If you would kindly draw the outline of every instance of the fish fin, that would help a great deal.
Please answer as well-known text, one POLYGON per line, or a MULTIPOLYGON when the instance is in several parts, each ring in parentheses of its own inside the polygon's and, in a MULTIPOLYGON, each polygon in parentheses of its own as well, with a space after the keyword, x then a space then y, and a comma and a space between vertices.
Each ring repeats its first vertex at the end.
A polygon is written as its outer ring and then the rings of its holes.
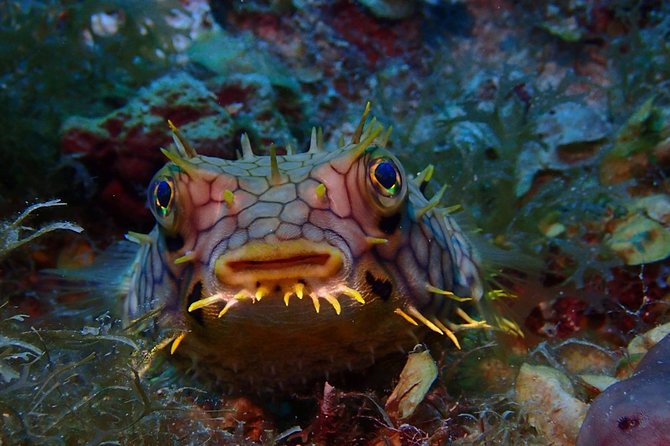
POLYGON ((79 268, 58 268, 41 270, 40 273, 45 279, 57 281, 56 287, 59 296, 79 294, 83 295, 82 299, 77 299, 73 306, 72 310, 79 306, 85 306, 93 311, 98 308, 106 310, 121 310, 120 302, 128 293, 131 285, 130 281, 134 268, 144 247, 138 248, 137 244, 126 241, 120 241, 113 244, 99 255, 91 265, 79 268))

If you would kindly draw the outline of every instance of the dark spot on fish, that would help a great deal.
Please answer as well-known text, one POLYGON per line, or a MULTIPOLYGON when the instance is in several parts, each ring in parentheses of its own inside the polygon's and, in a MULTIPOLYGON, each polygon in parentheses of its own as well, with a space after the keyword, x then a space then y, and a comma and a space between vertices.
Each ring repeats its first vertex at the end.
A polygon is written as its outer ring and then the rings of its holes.
POLYGON ((624 416, 619 418, 617 424, 618 428, 623 431, 627 431, 635 428, 640 425, 640 420, 639 416, 627 417, 629 416, 624 416))
POLYGON ((388 216, 382 217, 379 222, 379 229, 386 234, 389 235, 395 232, 400 224, 401 218, 401 213, 399 212, 388 216))
POLYGON ((367 284, 371 287, 371 291, 379 297, 384 301, 386 301, 390 298, 393 288, 391 282, 387 280, 381 279, 376 278, 371 272, 366 270, 365 277, 367 284))
POLYGON ((174 235, 168 235, 166 234, 164 238, 165 240, 166 246, 169 252, 174 252, 180 250, 184 245, 184 241, 182 237, 178 234, 174 235))
MULTIPOLYGON (((192 291, 188 296, 186 307, 187 309, 192 304, 202 298, 202 282, 197 282, 193 287, 192 291)), ((204 325, 203 318, 203 314, 202 309, 198 309, 188 313, 195 321, 201 325, 204 325)))

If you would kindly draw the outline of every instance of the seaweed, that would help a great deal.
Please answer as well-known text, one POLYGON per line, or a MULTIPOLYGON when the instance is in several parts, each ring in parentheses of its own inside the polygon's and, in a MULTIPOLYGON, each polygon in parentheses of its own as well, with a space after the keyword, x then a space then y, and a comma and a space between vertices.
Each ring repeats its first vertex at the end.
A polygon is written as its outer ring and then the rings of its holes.
POLYGON ((80 227, 67 221, 51 222, 38 229, 34 229, 22 224, 36 209, 66 205, 59 200, 53 200, 47 202, 34 204, 28 207, 18 216, 14 220, 0 221, 0 260, 7 255, 13 250, 42 236, 50 232, 61 230, 66 230, 79 233, 84 230, 80 227))

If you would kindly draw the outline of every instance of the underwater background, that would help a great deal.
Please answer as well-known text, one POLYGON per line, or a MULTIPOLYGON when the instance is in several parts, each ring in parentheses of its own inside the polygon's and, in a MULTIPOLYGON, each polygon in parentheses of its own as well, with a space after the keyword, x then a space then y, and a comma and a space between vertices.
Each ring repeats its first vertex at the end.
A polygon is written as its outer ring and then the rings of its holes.
POLYGON ((0 179, 0 444, 550 444, 573 445, 589 402, 611 381, 629 376, 637 359, 668 330, 670 230, 670 97, 670 3, 659 0, 564 0, 541 2, 527 0, 251 1, 184 0, 36 1, 0 1, 0 113, 2 172, 0 179), (155 343, 132 326, 123 328, 110 300, 116 282, 100 289, 73 288, 39 271, 87 266, 128 231, 147 231, 155 224, 145 204, 147 183, 165 161, 159 149, 171 143, 169 118, 200 153, 233 159, 242 134, 248 134, 256 151, 293 146, 306 151, 312 126, 322 126, 326 142, 353 130, 368 99, 376 119, 393 127, 389 148, 412 174, 433 163, 437 181, 448 186, 443 203, 457 214, 462 225, 492 248, 489 259, 499 267, 490 279, 504 301, 505 314, 518 324, 525 337, 476 331, 460 333, 462 348, 433 351, 440 377, 411 416, 402 419, 389 415, 384 407, 395 381, 357 388, 326 387, 294 400, 259 401, 256 395, 224 396, 181 378, 169 361, 153 360, 155 343), (569 419, 549 413, 550 406, 575 415, 569 419))

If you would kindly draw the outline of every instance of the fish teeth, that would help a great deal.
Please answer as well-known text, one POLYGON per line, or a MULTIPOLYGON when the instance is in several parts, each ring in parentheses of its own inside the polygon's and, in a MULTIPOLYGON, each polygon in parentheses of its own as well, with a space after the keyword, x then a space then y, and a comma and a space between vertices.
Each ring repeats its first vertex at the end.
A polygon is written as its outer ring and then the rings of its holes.
POLYGON ((188 307, 187 312, 191 312, 204 307, 217 303, 223 300, 222 296, 219 293, 214 295, 200 299, 194 302, 188 307))
POLYGON ((225 315, 228 310, 239 302, 240 301, 235 299, 231 299, 227 301, 225 306, 224 307, 219 313, 217 317, 217 318, 221 318, 224 314, 225 315))
POLYGON ((139 233, 132 231, 128 231, 125 236, 126 240, 137 244, 144 245, 151 245, 154 241, 150 234, 139 233))
POLYGON ((422 314, 419 310, 412 306, 408 306, 406 310, 409 315, 416 319, 417 319, 433 331, 439 334, 444 334, 444 332, 432 322, 422 314))
POLYGON ((193 252, 187 252, 187 253, 175 259, 174 262, 175 265, 178 265, 194 261, 196 258, 196 254, 193 252))
POLYGON ((299 300, 303 298, 304 288, 304 284, 300 283, 296 283, 294 286, 294 291, 299 300))
POLYGON ((262 298, 268 295, 270 291, 267 287, 263 286, 259 286, 256 291, 254 296, 257 301, 261 301, 262 298))
MULTIPOLYGON (((340 285, 333 290, 327 290, 323 289, 315 290, 308 289, 307 285, 301 282, 294 284, 283 293, 282 300, 288 308, 292 296, 296 296, 299 300, 308 295, 312 303, 317 314, 320 313, 322 300, 328 303, 334 310, 337 315, 340 315, 342 311, 342 306, 338 299, 338 295, 348 297, 362 304, 366 303, 360 292, 345 285, 340 285)), ((191 312, 208 306, 225 302, 225 304, 218 314, 219 318, 226 314, 233 306, 244 300, 250 300, 254 303, 258 302, 271 294, 269 286, 258 286, 255 291, 251 291, 245 288, 241 289, 230 298, 226 299, 220 293, 195 301, 188 307, 188 311, 191 312)))
POLYGON ((412 325, 416 326, 420 325, 413 318, 406 313, 400 308, 395 308, 394 313, 400 316, 412 325))
POLYGON ((286 306, 290 305, 289 304, 290 297, 293 295, 293 291, 292 290, 284 293, 283 299, 286 306))
POLYGON ((443 323, 436 316, 430 319, 435 325, 439 327, 458 349, 460 350, 461 348, 460 344, 454 332, 443 323))
POLYGON ((317 314, 318 313, 320 312, 320 306, 319 297, 314 293, 310 293, 309 295, 312 300, 312 301, 317 314))
POLYGON ((426 205, 421 208, 415 210, 415 217, 418 222, 427 212, 428 212, 439 204, 448 186, 444 185, 427 203, 426 205))
POLYGON ((328 293, 327 293, 322 297, 334 308, 337 315, 340 315, 341 311, 341 306, 339 302, 336 297, 328 293))
POLYGON ((198 155, 196 151, 184 137, 183 135, 170 119, 168 119, 168 125, 172 132, 173 136, 173 140, 180 154, 188 158, 192 158, 198 155))
POLYGON ((251 147, 251 145, 249 137, 247 133, 243 133, 241 137, 241 142, 240 140, 242 151, 243 159, 246 160, 253 160, 255 159, 255 155, 251 147))
MULTIPOLYGON (((333 307, 337 315, 341 315, 341 306, 337 298, 328 292, 323 295, 320 295, 315 292, 311 292, 308 294, 311 299, 315 309, 316 313, 320 313, 321 303, 320 299, 323 299, 333 307)), ((305 285, 302 283, 296 283, 292 288, 284 293, 283 298, 285 305, 289 305, 291 296, 296 295, 300 300, 304 295, 305 285)))
POLYGON ((337 288, 337 292, 338 292, 344 295, 353 299, 362 304, 365 304, 365 301, 361 294, 361 293, 356 290, 345 285, 341 285, 337 288))
POLYGON ((241 300, 250 299, 254 300, 255 296, 249 291, 245 289, 238 291, 233 297, 234 300, 241 300))
POLYGON ((474 300, 470 297, 462 297, 458 296, 451 291, 447 290, 443 290, 429 284, 425 284, 425 290, 431 293, 439 294, 447 297, 458 302, 464 302, 474 300))
POLYGON ((176 336, 171 345, 170 352, 171 355, 175 353, 180 344, 186 336, 187 332, 183 332, 176 336))

